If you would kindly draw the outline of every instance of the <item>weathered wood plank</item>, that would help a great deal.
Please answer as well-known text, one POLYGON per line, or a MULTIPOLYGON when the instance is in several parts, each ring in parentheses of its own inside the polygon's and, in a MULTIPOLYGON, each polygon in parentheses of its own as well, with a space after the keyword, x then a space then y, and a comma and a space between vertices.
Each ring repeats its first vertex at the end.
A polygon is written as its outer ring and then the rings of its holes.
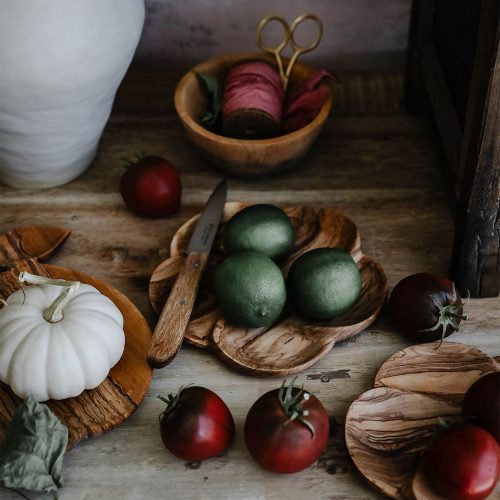
MULTIPOLYGON (((276 475, 261 470, 252 462, 243 442, 243 421, 252 401, 280 382, 270 378, 254 378, 236 373, 208 353, 185 345, 171 365, 157 372, 144 402, 123 426, 101 437, 83 443, 65 457, 65 486, 61 493, 62 500, 162 498, 279 499, 321 498, 354 499, 380 498, 354 470, 344 448, 342 427, 338 427, 318 464, 300 474, 288 476, 276 475), (221 394, 234 414, 237 430, 235 443, 225 456, 207 461, 198 466, 177 460, 164 449, 158 431, 158 416, 163 406, 154 395, 176 391, 181 384, 200 383, 221 394)), ((167 257, 171 238, 179 226, 200 210, 220 175, 202 162, 189 145, 175 116, 143 113, 114 116, 107 127, 95 164, 80 178, 66 186, 44 191, 30 191, 3 187, 0 199, 0 224, 2 232, 20 225, 35 224, 69 227, 73 235, 49 262, 62 266, 79 269, 106 281, 124 293, 137 305, 153 328, 156 321, 147 297, 149 277, 154 268, 167 257), (134 216, 126 209, 117 190, 119 176, 122 171, 119 158, 129 152, 129 145, 168 157, 180 168, 184 184, 183 206, 178 214, 168 219, 149 220, 134 216)), ((250 182, 230 179, 228 200, 273 203, 283 206, 294 204, 330 207, 350 217, 359 228, 364 252, 382 263, 390 286, 408 274, 424 271, 446 274, 450 258, 454 230, 437 161, 423 120, 404 116, 372 116, 340 117, 334 115, 302 165, 285 176, 250 182)), ((394 331, 385 311, 380 319, 361 335, 337 345, 331 353, 300 375, 298 381, 319 397, 334 420, 342 423, 352 400, 371 387, 380 364, 408 343, 394 331)), ((500 328, 497 299, 471 300, 468 309, 470 320, 451 340, 470 344, 493 356, 499 355, 497 334, 500 328)), ((0 489, 0 496, 8 500, 20 497, 0 489)))
MULTIPOLYGON (((403 81, 401 73, 355 73, 339 74, 340 82, 334 85, 333 96, 332 116, 359 115, 387 115, 400 114, 403 110, 403 81)), ((177 83, 183 77, 183 72, 178 69, 169 70, 165 69, 139 67, 131 69, 127 74, 117 94, 114 105, 115 113, 138 113, 148 112, 153 113, 174 111, 173 97, 177 83)))
POLYGON ((422 47, 420 58, 422 78, 432 110, 433 119, 439 132, 440 136, 447 159, 450 171, 454 180, 458 174, 460 159, 460 153, 463 135, 463 131, 450 95, 440 63, 434 47, 430 42, 422 47))
MULTIPOLYGON (((424 119, 404 116, 376 117, 337 117, 331 116, 310 152, 298 166, 284 175, 249 181, 229 178, 229 196, 239 200, 250 194, 274 193, 278 202, 290 198, 290 191, 313 200, 332 198, 334 192, 345 199, 374 198, 407 198, 413 194, 432 197, 442 193, 442 180, 424 119)), ((3 189, 0 203, 20 202, 33 203, 44 201, 53 204, 65 204, 79 200, 97 208, 103 204, 110 207, 122 203, 118 191, 118 180, 125 167, 121 158, 133 156, 131 147, 166 157, 181 170, 184 192, 184 203, 203 203, 221 175, 201 159, 188 141, 176 115, 144 115, 122 115, 112 119, 104 134, 98 155, 93 165, 81 177, 64 187, 35 192, 21 189, 3 189)))
POLYGON ((465 139, 462 147, 459 177, 456 188, 459 199, 458 223, 453 262, 456 279, 462 290, 469 289, 472 295, 481 297, 498 296, 500 292, 500 101, 500 52, 498 15, 500 8, 498 2, 488 1, 483 5, 480 28, 482 36, 478 40, 474 70, 466 120, 465 139), (492 17, 497 19, 496 23, 491 21, 492 17))
MULTIPOLYGON (((478 4, 479 26, 467 35, 470 39, 469 48, 464 45, 456 55, 457 63, 470 77, 470 89, 462 95, 466 102, 459 105, 452 100, 453 82, 447 82, 443 72, 444 62, 440 61, 436 51, 436 33, 440 33, 438 22, 440 18, 446 24, 446 11, 441 17, 434 12, 435 2, 413 0, 405 90, 410 106, 414 111, 417 93, 425 94, 426 100, 433 123, 436 127, 448 164, 450 189, 456 214, 456 233, 451 270, 463 294, 468 289, 473 296, 498 296, 500 291, 500 179, 499 101, 500 93, 499 3, 495 0, 485 0, 478 4), (458 115, 465 105, 467 109, 465 122, 459 120, 458 115), (467 71, 468 59, 473 66, 472 75, 467 71)), ((454 15, 465 16, 465 11, 458 5, 454 15)))
MULTIPOLYGON (((474 65, 472 71, 464 128, 464 138, 461 149, 459 169, 455 188, 456 196, 463 205, 468 200, 471 190, 471 174, 477 161, 481 137, 484 132, 485 106, 489 99, 495 100, 495 88, 490 87, 498 50, 498 40, 500 5, 496 0, 484 0, 481 5, 478 32, 482 35, 477 38, 474 53, 474 65), (498 19, 496 23, 491 21, 498 19)), ((500 105, 498 101, 500 97, 497 92, 496 97, 496 106, 500 105)))

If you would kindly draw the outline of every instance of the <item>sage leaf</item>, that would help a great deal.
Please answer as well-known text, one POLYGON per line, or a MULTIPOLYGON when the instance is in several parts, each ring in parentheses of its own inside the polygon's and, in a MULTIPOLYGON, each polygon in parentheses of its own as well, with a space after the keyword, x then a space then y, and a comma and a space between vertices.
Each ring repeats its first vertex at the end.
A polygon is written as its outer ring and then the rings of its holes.
POLYGON ((38 403, 31 398, 27 398, 16 410, 12 420, 7 427, 4 445, 0 450, 0 485, 13 489, 23 489, 37 492, 54 493, 63 485, 63 457, 68 441, 68 428, 60 422, 47 405, 38 403))
POLYGON ((197 73, 198 78, 204 87, 208 97, 208 102, 204 113, 199 118, 200 122, 207 127, 212 127, 216 124, 222 109, 222 100, 223 92, 221 83, 216 76, 208 73, 197 73))

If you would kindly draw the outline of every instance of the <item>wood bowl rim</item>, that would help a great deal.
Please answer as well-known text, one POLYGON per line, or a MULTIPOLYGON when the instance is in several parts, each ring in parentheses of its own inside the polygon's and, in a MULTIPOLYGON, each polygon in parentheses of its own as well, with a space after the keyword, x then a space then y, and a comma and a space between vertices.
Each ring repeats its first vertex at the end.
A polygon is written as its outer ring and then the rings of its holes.
MULTIPOLYGON (((201 68, 206 69, 205 66, 219 62, 236 62, 242 59, 255 59, 273 61, 273 57, 263 53, 255 52, 243 52, 212 58, 204 61, 198 64, 185 73, 179 82, 175 90, 174 97, 174 103, 176 111, 186 129, 190 130, 212 142, 221 143, 227 146, 235 148, 264 148, 274 147, 308 137, 321 127, 329 116, 332 104, 332 93, 331 86, 328 84, 329 92, 329 96, 323 104, 315 118, 305 126, 293 132, 268 139, 236 139, 213 133, 204 127, 191 117, 182 103, 182 96, 185 94, 188 81, 194 77, 196 72, 201 68)), ((313 70, 312 66, 299 62, 295 62, 297 66, 313 70)))

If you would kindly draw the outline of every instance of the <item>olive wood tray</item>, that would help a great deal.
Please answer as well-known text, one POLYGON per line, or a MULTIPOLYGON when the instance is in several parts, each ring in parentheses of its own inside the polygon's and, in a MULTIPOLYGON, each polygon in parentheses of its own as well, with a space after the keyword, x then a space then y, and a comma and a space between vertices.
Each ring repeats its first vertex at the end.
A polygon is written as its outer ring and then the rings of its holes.
MULTIPOLYGON (((20 287, 17 279, 20 271, 25 271, 54 278, 79 281, 93 286, 113 301, 124 317, 125 349, 121 359, 111 370, 105 381, 92 390, 85 390, 80 396, 61 400, 49 400, 45 402, 50 408, 69 429, 68 449, 73 448, 78 441, 85 438, 95 436, 116 427, 128 418, 138 407, 144 398, 152 377, 152 370, 146 361, 151 335, 149 327, 141 313, 127 297, 106 283, 81 272, 38 262, 49 258, 66 240, 70 234, 70 230, 54 227, 25 226, 0 236, 0 264, 6 271, 0 273, 0 298, 6 298, 20 287)), ((0 382, 0 442, 4 440, 5 431, 17 406, 23 401, 10 390, 8 385, 0 382)))
POLYGON ((441 429, 440 418, 451 423, 462 421, 461 406, 466 391, 474 381, 487 373, 499 370, 496 361, 478 349, 458 343, 445 342, 437 349, 439 343, 435 342, 413 346, 396 353, 383 364, 376 375, 374 384, 375 388, 364 393, 351 404, 346 417, 345 433, 347 447, 352 458, 359 471, 377 489, 391 498, 400 499, 436 499, 441 498, 431 489, 420 469, 422 456, 432 440, 441 429))
MULTIPOLYGON (((362 291, 355 305, 344 315, 327 322, 315 322, 301 318, 294 313, 290 304, 286 305, 282 315, 276 324, 269 328, 245 329, 232 326, 225 321, 216 306, 213 290, 213 269, 224 257, 221 247, 221 236, 225 223, 236 213, 250 204, 239 202, 226 203, 223 216, 191 317, 185 333, 185 340, 199 347, 212 349, 218 356, 238 369, 258 375, 282 376, 300 372, 312 365, 332 349, 335 343, 356 335, 374 322, 386 298, 388 292, 386 276, 380 264, 361 253, 359 233, 354 223, 344 216, 329 209, 302 207, 290 207, 284 209, 295 227, 296 234, 294 252, 281 267, 285 275, 296 258, 303 253, 314 248, 333 247, 342 249, 350 253, 359 267, 362 278, 362 291)), ((150 301, 156 313, 160 313, 186 257, 185 251, 199 215, 196 215, 180 227, 172 239, 169 258, 158 266, 152 274, 149 290, 150 301)))

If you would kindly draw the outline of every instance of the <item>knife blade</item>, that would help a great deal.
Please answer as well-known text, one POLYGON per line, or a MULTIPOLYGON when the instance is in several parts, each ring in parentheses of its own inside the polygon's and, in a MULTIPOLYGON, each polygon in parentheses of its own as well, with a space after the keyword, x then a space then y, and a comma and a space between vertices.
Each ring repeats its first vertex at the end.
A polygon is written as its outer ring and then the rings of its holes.
POLYGON ((207 264, 209 255, 224 209, 227 193, 226 181, 222 180, 212 193, 195 227, 187 248, 187 257, 183 268, 178 275, 160 316, 153 335, 147 358, 149 364, 154 368, 164 367, 172 361, 181 346, 186 328, 192 311, 203 272, 207 264))

